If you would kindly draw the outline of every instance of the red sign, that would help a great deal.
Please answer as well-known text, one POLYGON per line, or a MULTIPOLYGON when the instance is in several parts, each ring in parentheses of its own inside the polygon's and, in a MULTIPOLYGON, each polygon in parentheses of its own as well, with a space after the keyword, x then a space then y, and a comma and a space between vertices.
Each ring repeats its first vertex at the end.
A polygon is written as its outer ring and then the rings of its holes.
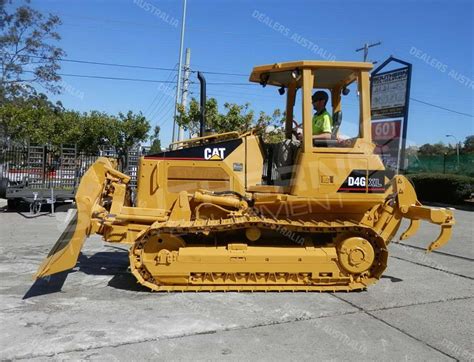
POLYGON ((393 121, 388 121, 372 122, 372 138, 375 143, 380 143, 375 141, 399 139, 401 134, 401 120, 395 120, 393 121))

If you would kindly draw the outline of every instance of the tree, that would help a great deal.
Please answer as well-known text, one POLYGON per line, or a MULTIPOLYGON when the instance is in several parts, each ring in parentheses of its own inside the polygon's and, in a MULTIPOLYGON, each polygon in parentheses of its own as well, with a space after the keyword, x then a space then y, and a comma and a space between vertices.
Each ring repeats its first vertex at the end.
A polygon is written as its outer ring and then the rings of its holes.
MULTIPOLYGON (((257 128, 258 132, 263 135, 266 141, 274 142, 281 141, 284 137, 284 133, 282 126, 284 119, 284 115, 278 108, 273 112, 272 117, 260 111, 259 118, 255 120, 255 115, 254 111, 250 109, 250 104, 246 103, 242 105, 231 103, 224 103, 224 113, 219 112, 217 100, 214 98, 209 98, 206 103, 206 129, 210 129, 217 133, 222 133, 236 131, 240 133, 245 132, 253 128, 257 128), (267 134, 268 126, 273 126, 273 131, 267 134)), ((200 106, 196 99, 193 98, 190 103, 189 110, 186 111, 183 106, 178 106, 178 114, 177 123, 192 134, 198 134, 200 126, 200 106)))
POLYGON ((211 125, 212 129, 219 133, 222 133, 230 131, 234 131, 243 132, 248 131, 251 127, 253 122, 254 116, 254 112, 248 108, 251 106, 248 102, 243 105, 239 105, 232 103, 224 103, 225 114, 219 114, 217 120, 218 121, 211 125))
POLYGON ((4 103, 7 98, 10 102, 14 99, 37 94, 33 85, 39 85, 52 93, 59 93, 60 89, 58 82, 61 78, 58 73, 60 66, 58 62, 66 53, 54 43, 60 40, 60 35, 55 30, 61 23, 60 17, 50 14, 44 15, 28 6, 29 1, 25 0, 25 5, 19 6, 15 9, 10 10, 8 5, 13 1, 0 0, 0 61, 2 72, 0 83, 0 102, 4 103))
POLYGON ((428 144, 428 143, 421 146, 420 147, 418 151, 418 154, 422 156, 427 156, 442 155, 449 152, 452 152, 451 148, 446 146, 441 142, 439 142, 435 144, 428 144))
POLYGON ((9 102, 0 107, 0 127, 7 136, 7 140, 19 144, 49 144, 57 148, 63 144, 77 145, 78 151, 94 155, 105 148, 115 148, 121 157, 132 147, 138 143, 147 139, 150 128, 150 124, 142 114, 134 114, 130 111, 126 114, 121 113, 116 117, 103 112, 95 111, 83 113, 64 109, 61 103, 54 104, 44 96, 9 102))
POLYGON ((462 148, 462 151, 465 153, 474 153, 474 135, 470 135, 468 136, 467 136, 464 142, 464 144, 462 148))
POLYGON ((161 131, 160 126, 156 126, 154 129, 154 131, 151 137, 150 136, 151 146, 149 152, 149 154, 152 154, 161 152, 161 141, 159 137, 160 129, 161 131))
POLYGON ((111 148, 117 143, 118 137, 117 122, 116 118, 105 113, 97 111, 92 111, 88 113, 76 114, 70 113, 66 118, 73 119, 77 116, 80 134, 76 140, 77 147, 79 151, 89 154, 95 154, 105 148, 111 148))
POLYGON ((124 157, 129 150, 139 142, 144 141, 148 138, 148 133, 150 130, 150 124, 142 114, 143 113, 134 114, 131 110, 126 114, 120 113, 116 121, 116 135, 112 143, 115 147, 118 153, 119 157, 124 157))
POLYGON ((272 116, 266 114, 265 112, 261 111, 257 120, 256 126, 259 134, 261 134, 263 138, 266 143, 277 143, 283 141, 285 138, 285 131, 283 126, 285 121, 285 112, 282 113, 280 109, 275 109, 272 116))
POLYGON ((405 151, 406 156, 417 156, 419 148, 416 146, 408 146, 405 151))
MULTIPOLYGON (((206 129, 211 129, 216 132, 219 133, 234 131, 242 132, 248 130, 252 124, 254 115, 253 111, 249 110, 249 102, 243 105, 239 105, 231 103, 225 103, 224 106, 226 113, 219 113, 217 101, 215 98, 209 98, 206 103, 206 129)), ((200 125, 200 106, 196 99, 193 98, 190 103, 189 110, 187 111, 180 105, 178 108, 179 115, 178 113, 177 123, 185 129, 190 131, 191 134, 195 134, 199 133, 200 125)))
POLYGON ((9 102, 0 107, 0 128, 7 139, 19 143, 39 143, 54 142, 54 139, 59 137, 63 139, 66 132, 70 130, 69 125, 59 130, 57 121, 59 120, 64 109, 60 101, 53 105, 44 94, 40 94, 32 98, 19 99, 15 102, 9 102))
POLYGON ((117 152, 119 157, 123 159, 127 152, 138 143, 147 140, 150 128, 150 124, 141 113, 135 115, 131 110, 127 114, 119 113, 118 117, 106 114, 107 113, 96 111, 92 111, 88 113, 78 114, 74 112, 70 112, 65 116, 71 120, 75 119, 79 126, 79 134, 75 140, 79 151, 91 154, 95 154, 105 148, 114 148, 117 152))

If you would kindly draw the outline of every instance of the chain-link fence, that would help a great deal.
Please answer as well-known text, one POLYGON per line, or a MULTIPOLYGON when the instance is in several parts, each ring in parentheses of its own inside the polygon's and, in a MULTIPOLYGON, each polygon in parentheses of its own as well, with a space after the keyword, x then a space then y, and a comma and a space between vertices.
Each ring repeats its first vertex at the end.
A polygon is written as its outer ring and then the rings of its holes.
POLYGON ((459 157, 455 154, 453 155, 445 155, 423 156, 408 156, 408 162, 407 173, 423 173, 427 172, 432 173, 459 174, 474 177, 474 154, 460 154, 459 157))

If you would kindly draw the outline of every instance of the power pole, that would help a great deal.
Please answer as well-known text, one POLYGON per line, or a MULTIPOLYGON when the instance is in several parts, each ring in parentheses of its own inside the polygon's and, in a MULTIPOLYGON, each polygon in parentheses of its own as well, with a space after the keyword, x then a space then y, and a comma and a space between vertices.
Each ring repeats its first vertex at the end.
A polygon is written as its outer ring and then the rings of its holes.
POLYGON ((368 57, 369 48, 376 46, 381 45, 381 44, 380 40, 379 42, 371 44, 365 43, 363 47, 358 49, 356 49, 356 52, 362 51, 363 49, 364 53, 364 62, 366 62, 368 57))
POLYGON ((181 81, 182 62, 183 54, 183 49, 185 29, 186 11, 187 0, 183 0, 183 14, 182 18, 181 37, 180 47, 179 54, 179 59, 178 74, 176 94, 175 105, 174 110, 173 123, 172 142, 176 142, 176 123, 177 107, 179 100, 181 81))
MULTIPOLYGON (((186 109, 187 103, 187 99, 189 83, 190 67, 190 63, 191 51, 188 47, 186 50, 185 61, 184 69, 183 88, 181 103, 181 104, 185 110, 186 109)), ((179 130, 178 141, 182 141, 184 137, 184 131, 183 127, 180 127, 179 130)))

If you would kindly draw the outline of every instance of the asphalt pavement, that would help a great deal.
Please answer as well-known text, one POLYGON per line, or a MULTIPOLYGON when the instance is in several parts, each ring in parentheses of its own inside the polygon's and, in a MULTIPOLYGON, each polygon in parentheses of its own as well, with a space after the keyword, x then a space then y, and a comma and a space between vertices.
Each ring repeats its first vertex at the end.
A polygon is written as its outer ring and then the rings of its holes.
POLYGON ((28 213, 0 212, 0 358, 4 360, 17 359, 44 360, 52 357, 58 360, 141 360, 145 359, 198 360, 370 360, 406 361, 411 360, 474 360, 474 339, 473 314, 474 281, 473 212, 455 210, 456 223, 451 242, 438 251, 426 255, 423 249, 437 236, 439 229, 435 226, 424 223, 417 235, 401 244, 390 244, 388 268, 380 281, 366 291, 350 293, 152 293, 138 285, 128 270, 127 247, 103 243, 97 235, 87 240, 77 266, 71 273, 61 275, 46 282, 33 284, 32 276, 64 228, 70 211, 61 210, 53 215, 45 213, 35 217, 28 213))

